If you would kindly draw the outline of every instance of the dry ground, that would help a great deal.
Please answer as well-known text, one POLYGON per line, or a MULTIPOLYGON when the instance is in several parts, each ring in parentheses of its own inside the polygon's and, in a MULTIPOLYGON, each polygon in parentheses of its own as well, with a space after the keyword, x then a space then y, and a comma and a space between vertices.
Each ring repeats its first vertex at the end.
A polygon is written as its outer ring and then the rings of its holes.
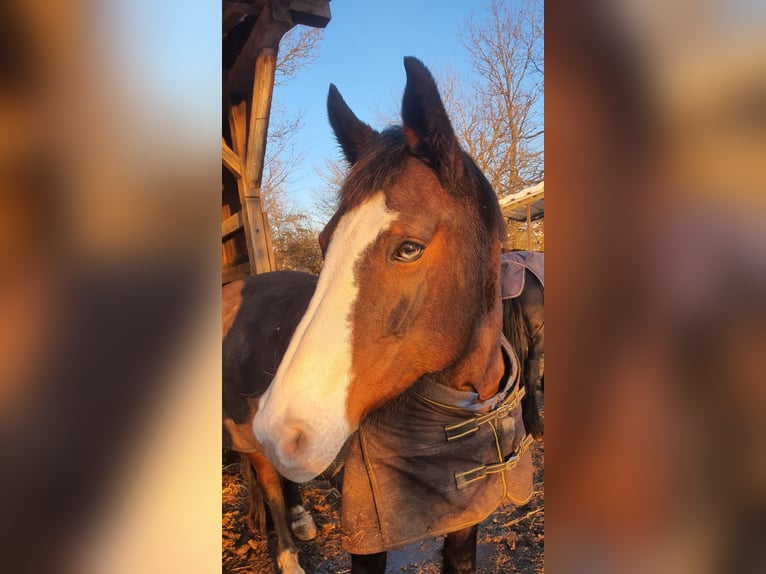
MULTIPOLYGON (((523 573, 539 573, 544 571, 544 474, 543 463, 544 445, 542 440, 536 442, 533 448, 535 468, 535 493, 533 499, 522 507, 507 505, 500 508, 479 526, 478 574, 523 573)), ((238 458, 228 457, 224 459, 223 478, 223 574, 278 574, 273 561, 275 541, 272 531, 266 535, 253 533, 244 516, 246 491, 238 474, 238 458)), ((348 574, 350 570, 350 559, 340 546, 339 518, 340 494, 325 482, 313 481, 303 487, 304 505, 314 517, 320 534, 311 542, 297 541, 301 564, 308 574, 348 574)), ((387 574, 404 573, 435 574, 440 572, 439 562, 442 540, 430 539, 390 553, 388 559, 387 574)))

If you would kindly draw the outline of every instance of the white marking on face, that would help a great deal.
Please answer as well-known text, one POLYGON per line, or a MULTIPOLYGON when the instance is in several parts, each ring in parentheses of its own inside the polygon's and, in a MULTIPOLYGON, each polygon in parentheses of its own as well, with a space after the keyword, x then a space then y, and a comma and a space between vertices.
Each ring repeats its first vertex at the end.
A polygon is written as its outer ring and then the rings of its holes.
POLYGON ((352 331, 349 318, 359 291, 354 272, 360 257, 377 238, 396 218, 396 213, 386 209, 384 192, 379 192, 342 217, 332 235, 315 293, 289 345, 271 386, 263 396, 253 424, 254 434, 265 447, 273 462, 284 476, 297 482, 309 480, 324 470, 333 460, 353 430, 346 417, 346 399, 351 380, 352 358, 352 331), (289 456, 279 445, 280 438, 290 434, 287 430, 298 431, 305 443, 297 456, 289 456))

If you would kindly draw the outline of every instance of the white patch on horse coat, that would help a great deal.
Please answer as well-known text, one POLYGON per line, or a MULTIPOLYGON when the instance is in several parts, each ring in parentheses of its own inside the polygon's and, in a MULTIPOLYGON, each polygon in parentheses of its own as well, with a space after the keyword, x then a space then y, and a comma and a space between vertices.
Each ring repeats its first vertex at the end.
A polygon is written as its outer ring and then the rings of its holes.
POLYGON ((352 360, 352 328, 349 317, 360 290, 355 278, 355 265, 365 251, 396 218, 396 214, 386 208, 384 192, 379 192, 342 217, 332 235, 315 293, 287 349, 273 382, 261 399, 253 424, 254 434, 265 447, 274 464, 285 477, 297 482, 309 480, 323 471, 334 459, 348 437, 355 429, 350 427, 346 414, 346 399, 351 380, 352 360), (279 447, 280 435, 284 435, 286 429, 297 429, 302 435, 304 451, 294 460, 279 447))
POLYGON ((295 550, 283 550, 277 554, 277 563, 282 574, 305 574, 305 572, 300 565, 297 553, 295 550))
POLYGON ((303 541, 313 540, 317 534, 317 528, 314 520, 310 514, 305 509, 302 505, 297 505, 290 508, 291 524, 290 524, 293 534, 299 539, 303 541))

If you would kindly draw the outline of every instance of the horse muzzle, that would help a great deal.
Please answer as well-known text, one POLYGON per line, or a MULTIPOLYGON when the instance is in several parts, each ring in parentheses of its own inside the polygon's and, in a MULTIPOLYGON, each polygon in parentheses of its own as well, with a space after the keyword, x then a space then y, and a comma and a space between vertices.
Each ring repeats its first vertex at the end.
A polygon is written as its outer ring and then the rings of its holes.
POLYGON ((259 409, 253 420, 253 432, 259 443, 263 446, 265 455, 282 475, 293 482, 305 482, 314 478, 324 471, 335 459, 348 437, 345 428, 322 429, 312 425, 309 420, 286 416, 277 418, 269 417, 266 409, 259 409))

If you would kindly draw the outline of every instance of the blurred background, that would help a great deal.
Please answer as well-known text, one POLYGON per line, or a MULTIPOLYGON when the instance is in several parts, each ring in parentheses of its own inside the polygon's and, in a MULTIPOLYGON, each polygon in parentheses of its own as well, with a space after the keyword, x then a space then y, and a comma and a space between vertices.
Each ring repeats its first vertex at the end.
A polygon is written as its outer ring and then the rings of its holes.
POLYGON ((762 541, 766 524, 766 391, 764 387, 766 328, 766 218, 766 34, 766 10, 750 2, 550 2, 546 3, 547 300, 546 375, 546 406, 546 565, 553 572, 760 572, 766 563, 762 541))
MULTIPOLYGON (((3 470, 0 474, 0 559, 6 572, 210 572, 220 564, 220 218, 216 188, 221 185, 221 5, 212 3, 10 1, 0 8, 0 446, 3 470)), ((762 572, 766 562, 762 543, 766 529, 766 397, 764 391, 766 332, 766 220, 766 9, 751 2, 568 2, 548 0, 545 7, 548 305, 546 502, 547 566, 553 572, 762 572)), ((340 16, 347 3, 337 0, 330 7, 340 16)))
POLYGON ((220 403, 220 254, 214 238, 220 233, 215 190, 219 185, 220 6, 214 3, 92 2, 13 2, 0 7, 0 433, 1 569, 6 572, 91 572, 214 571, 219 562, 219 517, 220 403))

